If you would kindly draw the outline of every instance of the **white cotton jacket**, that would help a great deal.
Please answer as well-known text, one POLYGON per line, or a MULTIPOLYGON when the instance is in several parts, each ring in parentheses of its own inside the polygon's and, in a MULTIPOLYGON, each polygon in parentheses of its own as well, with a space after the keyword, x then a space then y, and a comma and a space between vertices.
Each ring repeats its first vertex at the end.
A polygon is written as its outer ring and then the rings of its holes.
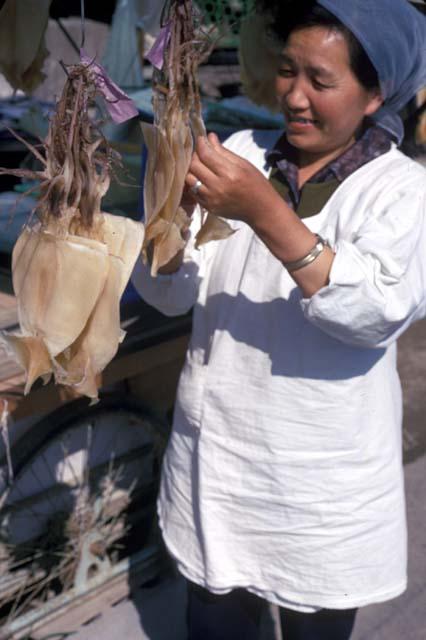
MULTIPOLYGON (((189 242, 181 269, 174 275, 154 278, 139 264, 132 280, 146 301, 168 315, 184 313, 193 307, 193 331, 178 390, 173 429, 164 461, 158 508, 164 539, 184 576, 218 594, 240 586, 276 604, 307 612, 323 607, 337 609, 357 607, 398 596, 406 587, 406 532, 401 443, 402 406, 400 384, 396 368, 396 339, 413 321, 425 315, 426 273, 426 171, 394 148, 346 178, 319 213, 302 221, 329 241, 336 253, 328 285, 306 300, 285 269, 247 225, 234 221, 235 233, 225 241, 211 242, 198 251, 189 242)), ((273 146, 280 133, 244 131, 232 136, 226 145, 268 175, 265 154, 273 146)), ((199 221, 197 216, 192 229, 195 234, 199 221)))

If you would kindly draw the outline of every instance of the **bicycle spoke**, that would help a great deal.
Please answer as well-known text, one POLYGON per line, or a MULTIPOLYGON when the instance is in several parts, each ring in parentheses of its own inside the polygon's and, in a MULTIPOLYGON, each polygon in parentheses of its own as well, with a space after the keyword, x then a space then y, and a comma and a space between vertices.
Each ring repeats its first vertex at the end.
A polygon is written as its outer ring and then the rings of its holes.
MULTIPOLYGON (((28 496, 25 496, 21 490, 20 491, 19 486, 13 486, 10 488, 17 492, 19 498, 21 498, 21 500, 27 500, 28 496)), ((31 507, 31 506, 27 505, 26 507, 34 517, 38 519, 40 518, 40 514, 31 507)), ((17 513, 12 511, 12 513, 15 517, 19 515, 17 513)), ((11 506, 9 507, 13 507, 13 502, 11 506)))
POLYGON ((56 477, 53 473, 51 466, 47 460, 46 459, 44 450, 41 451, 41 456, 44 462, 52 481, 53 481, 53 486, 54 486, 58 483, 58 479, 56 477))
POLYGON ((127 510, 138 491, 141 481, 137 466, 138 447, 149 445, 149 453, 143 456, 145 466, 142 471, 151 484, 154 477, 148 463, 157 456, 157 434, 132 410, 114 408, 110 411, 102 409, 90 416, 81 415, 74 423, 59 423, 57 432, 51 432, 50 439, 35 451, 10 488, 14 497, 9 496, 10 535, 25 539, 19 544, 5 543, 6 576, 12 578, 13 600, 8 601, 8 622, 35 607, 41 612, 49 598, 66 592, 73 584, 82 549, 92 531, 98 530, 102 549, 113 564, 128 552, 130 525, 127 518, 127 510), (23 495, 37 489, 40 491, 32 495, 23 495))
MULTIPOLYGON (((52 499, 50 495, 49 490, 48 490, 42 495, 46 495, 47 499, 54 511, 56 511, 56 506, 52 499)), ((30 465, 30 470, 32 474, 39 484, 41 488, 42 484, 34 469, 34 465, 30 465)))
POLYGON ((69 458, 69 452, 64 443, 63 442, 61 443, 64 456, 64 459, 65 463, 68 467, 71 472, 74 482, 76 487, 80 486, 81 482, 81 479, 77 476, 74 468, 72 464, 70 463, 69 458))

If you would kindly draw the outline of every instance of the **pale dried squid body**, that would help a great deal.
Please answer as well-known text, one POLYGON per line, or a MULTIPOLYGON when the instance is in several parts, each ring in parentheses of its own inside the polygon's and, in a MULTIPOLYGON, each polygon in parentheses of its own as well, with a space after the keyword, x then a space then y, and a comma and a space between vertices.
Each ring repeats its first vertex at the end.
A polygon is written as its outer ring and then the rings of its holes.
MULTIPOLYGON (((211 49, 206 39, 204 43, 201 33, 196 32, 193 20, 194 16, 192 3, 188 0, 182 2, 170 3, 168 21, 170 28, 170 38, 165 50, 163 70, 155 70, 153 78, 154 95, 153 99, 154 115, 154 125, 142 124, 144 140, 148 150, 148 163, 144 184, 145 223, 146 229, 143 254, 146 261, 146 248, 151 244, 152 252, 151 274, 155 276, 159 268, 171 260, 186 245, 185 232, 188 227, 188 217, 180 204, 187 174, 190 164, 195 140, 200 136, 206 136, 206 129, 202 118, 201 103, 196 75, 198 65, 211 49)), ((233 232, 227 222, 209 214, 205 220, 206 227, 197 238, 198 245, 213 239, 225 238, 233 232)))
POLYGON ((108 271, 108 258, 107 247, 96 241, 71 235, 62 238, 40 228, 24 230, 16 243, 12 258, 13 284, 18 304, 18 317, 22 335, 38 337, 43 340, 50 356, 54 357, 68 347, 80 334, 104 286, 108 271))
POLYGON ((176 125, 168 131, 164 131, 159 125, 142 124, 142 128, 145 142, 148 152, 148 160, 144 186, 144 201, 146 220, 145 246, 153 241, 153 257, 151 270, 152 274, 156 275, 158 268, 165 264, 184 247, 185 243, 182 237, 182 230, 187 223, 187 217, 185 213, 180 207, 186 174, 190 164, 193 146, 191 133, 188 127, 183 125, 181 115, 177 120, 176 125))
POLYGON ((175 165, 175 160, 165 133, 158 125, 142 122, 141 125, 145 146, 147 147, 148 157, 144 183, 144 198, 145 224, 148 232, 149 227, 159 215, 169 195, 173 180, 175 165))
MULTIPOLYGON (((169 194, 156 226, 164 225, 162 232, 154 238, 154 250, 151 270, 154 275, 161 266, 168 263, 185 245, 182 232, 188 227, 188 216, 180 206, 186 176, 191 160, 193 145, 191 133, 188 127, 182 126, 180 121, 178 125, 172 132, 170 144, 174 158, 178 158, 174 165, 174 174, 169 194)), ((146 229, 148 235, 151 229, 146 229)))
MULTIPOLYGON (((153 241, 153 254, 151 273, 155 276, 159 268, 170 261, 186 245, 182 235, 182 230, 186 229, 188 220, 184 210, 180 207, 186 176, 190 166, 193 149, 193 138, 195 131, 199 134, 205 133, 205 127, 200 114, 194 114, 190 124, 185 122, 182 114, 178 114, 173 127, 169 127, 169 131, 164 131, 160 126, 143 123, 142 128, 144 139, 148 152, 148 160, 144 183, 144 202, 146 222, 145 246, 153 241)), ((208 213, 196 238, 197 247, 211 240, 223 239, 234 233, 227 221, 208 213)))
POLYGON ((10 350, 26 372, 25 394, 38 377, 45 379, 53 374, 56 381, 72 387, 80 394, 96 399, 101 372, 114 356, 124 335, 120 327, 119 302, 143 243, 144 228, 141 223, 101 212, 101 200, 108 189, 112 165, 120 160, 89 117, 89 108, 98 91, 90 65, 70 65, 63 92, 50 123, 47 137, 44 143, 44 157, 35 147, 27 146, 43 165, 42 171, 0 169, 0 173, 11 173, 40 180, 40 197, 37 204, 38 224, 24 228, 14 248, 12 259, 12 278, 18 305, 19 332, 0 333, 0 341, 10 350))
POLYGON ((68 234, 63 239, 39 227, 24 229, 15 246, 13 254, 13 281, 18 303, 19 333, 2 333, 2 339, 26 372, 26 394, 38 377, 54 373, 57 382, 74 387, 79 394, 97 398, 98 376, 114 356, 124 335, 120 327, 120 301, 142 246, 144 231, 140 223, 108 214, 96 214, 94 221, 99 240, 68 234))
POLYGON ((12 258, 13 286, 17 298, 20 332, 2 332, 2 340, 26 372, 25 394, 29 391, 34 381, 41 376, 48 376, 53 370, 53 359, 72 345, 84 328, 95 304, 102 292, 108 275, 108 253, 106 245, 89 239, 75 236, 59 237, 39 226, 32 228, 25 228, 14 247, 12 258))
POLYGON ((142 225, 131 220, 102 213, 102 227, 103 238, 108 254, 108 273, 101 293, 80 335, 67 351, 59 356, 54 363, 56 381, 73 387, 80 394, 96 399, 98 395, 97 388, 97 378, 117 352, 119 344, 125 336, 120 327, 120 300, 142 247, 144 233, 142 225))
MULTIPOLYGON (((156 125, 143 124, 142 129, 148 152, 148 160, 144 188, 144 200, 146 220, 145 244, 153 241, 154 248, 151 269, 152 275, 156 275, 159 268, 173 258, 186 245, 181 233, 187 226, 187 216, 179 204, 181 200, 186 176, 188 172, 193 150, 193 135, 194 127, 186 124, 180 116, 171 132, 169 144, 166 134, 156 125)), ((206 211, 206 217, 195 239, 195 246, 198 247, 212 240, 221 240, 230 236, 234 231, 226 221, 206 211)), ((197 132, 205 131, 204 124, 200 116, 196 120, 197 132)))

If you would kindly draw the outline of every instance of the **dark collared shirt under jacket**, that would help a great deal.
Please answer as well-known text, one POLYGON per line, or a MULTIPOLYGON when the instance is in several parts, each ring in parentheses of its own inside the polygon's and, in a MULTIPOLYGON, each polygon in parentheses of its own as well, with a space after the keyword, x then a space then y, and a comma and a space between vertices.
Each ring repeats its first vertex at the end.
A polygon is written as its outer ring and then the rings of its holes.
POLYGON ((325 205, 333 193, 344 180, 365 164, 387 152, 391 146, 391 137, 385 130, 377 126, 373 126, 366 129, 354 144, 341 155, 322 168, 314 175, 299 189, 298 184, 298 168, 296 162, 296 149, 288 143, 284 134, 278 141, 274 148, 267 155, 267 159, 272 167, 270 178, 271 183, 289 205, 303 219, 317 214, 325 205))

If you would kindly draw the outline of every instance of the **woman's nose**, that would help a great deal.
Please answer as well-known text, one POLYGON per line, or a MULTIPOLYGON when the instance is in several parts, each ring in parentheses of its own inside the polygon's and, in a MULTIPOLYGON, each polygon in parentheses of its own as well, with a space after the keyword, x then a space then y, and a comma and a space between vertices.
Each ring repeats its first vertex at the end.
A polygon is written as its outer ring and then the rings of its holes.
POLYGON ((299 81, 295 80, 290 86, 288 90, 283 97, 285 103, 289 109, 293 110, 297 110, 306 109, 309 105, 309 100, 303 84, 299 81))

